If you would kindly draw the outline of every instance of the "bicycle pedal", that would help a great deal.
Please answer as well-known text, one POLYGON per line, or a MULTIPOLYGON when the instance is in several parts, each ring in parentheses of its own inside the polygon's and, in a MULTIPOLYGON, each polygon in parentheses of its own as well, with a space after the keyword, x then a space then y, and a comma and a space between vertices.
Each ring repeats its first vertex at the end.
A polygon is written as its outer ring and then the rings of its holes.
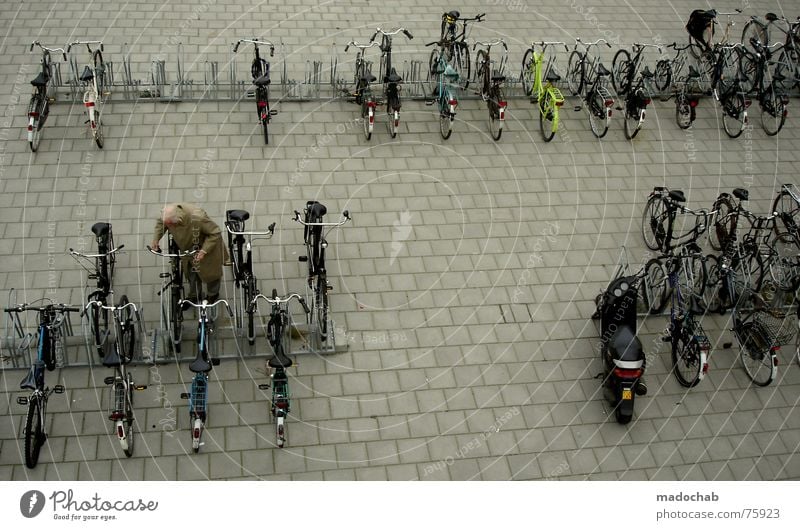
POLYGON ((333 290, 333 286, 329 285, 326 285, 326 291, 331 291, 333 290))
POLYGON ((181 392, 180 397, 182 399, 189 399, 189 393, 184 393, 186 392, 182 393, 181 392))
POLYGON ((27 405, 28 403, 28 397, 26 396, 21 396, 17 397, 17 403, 21 405, 27 405))
POLYGON ((425 103, 426 106, 432 106, 435 102, 435 100, 426 100, 425 103))
POLYGON ((115 382, 116 378, 115 376, 109 376, 104 378, 104 384, 109 385, 113 384, 115 382))
POLYGON ((147 389, 147 385, 136 385, 134 386, 135 390, 140 391, 147 389))
POLYGON ((298 260, 301 262, 307 262, 308 260, 308 256, 298 256, 298 260))
POLYGON ((209 360, 211 361, 212 366, 218 366, 220 363, 220 359, 218 358, 213 358, 209 360))
POLYGON ((582 110, 582 106, 578 105, 577 105, 574 107, 574 111, 577 112, 581 111, 582 110))
POLYGON ((62 385, 55 385, 53 388, 53 392, 57 394, 61 394, 64 393, 65 389, 66 388, 62 385))

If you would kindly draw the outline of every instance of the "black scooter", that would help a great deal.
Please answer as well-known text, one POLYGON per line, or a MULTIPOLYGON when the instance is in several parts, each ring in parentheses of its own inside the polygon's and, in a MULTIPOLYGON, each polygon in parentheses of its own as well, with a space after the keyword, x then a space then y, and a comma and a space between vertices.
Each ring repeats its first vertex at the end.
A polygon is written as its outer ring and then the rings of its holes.
POLYGON ((646 395, 646 387, 640 380, 644 374, 645 366, 645 357, 642 345, 637 336, 637 311, 638 289, 643 277, 643 272, 632 275, 624 275, 627 266, 620 265, 616 274, 604 292, 596 297, 597 309, 591 318, 600 320, 601 341, 600 348, 604 394, 614 408, 617 421, 621 424, 627 424, 633 416, 635 395, 646 395))

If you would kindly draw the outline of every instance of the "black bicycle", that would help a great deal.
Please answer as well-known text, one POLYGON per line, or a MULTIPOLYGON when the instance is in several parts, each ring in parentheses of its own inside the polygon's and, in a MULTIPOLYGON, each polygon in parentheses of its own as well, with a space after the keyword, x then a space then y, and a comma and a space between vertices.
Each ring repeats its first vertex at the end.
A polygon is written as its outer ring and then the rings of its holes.
MULTIPOLYGON (((163 280, 163 284, 158 293, 161 308, 160 315, 160 330, 166 330, 169 336, 172 350, 176 353, 181 353, 183 314, 184 305, 180 302, 184 299, 183 270, 181 263, 182 259, 196 254, 199 250, 181 251, 170 234, 168 238, 168 253, 162 252, 160 248, 154 249, 146 247, 149 252, 157 256, 170 260, 171 272, 165 273, 160 273, 159 277, 163 280)), ((155 332, 153 352, 157 351, 155 343, 159 335, 155 332)))
POLYGON ((327 212, 326 207, 317 201, 308 201, 302 216, 300 212, 294 211, 293 219, 304 226, 304 240, 306 247, 306 256, 299 256, 299 261, 304 261, 308 263, 307 286, 312 293, 312 309, 310 313, 311 324, 316 324, 321 342, 326 342, 328 337, 328 316, 329 310, 328 291, 332 289, 327 280, 327 271, 325 263, 325 251, 328 245, 324 228, 329 227, 328 233, 332 229, 341 226, 351 219, 349 211, 342 211, 343 218, 340 222, 330 223, 324 222, 324 216, 327 212))
POLYGON ((611 78, 613 86, 617 93, 621 95, 628 93, 635 83, 637 74, 641 66, 643 52, 649 47, 653 47, 662 52, 661 45, 653 44, 633 43, 632 48, 633 58, 631 58, 631 52, 625 49, 620 49, 615 55, 612 62, 612 73, 611 78))
POLYGON ((24 431, 24 453, 25 465, 32 470, 37 464, 41 448, 47 438, 46 410, 49 397, 54 393, 64 393, 64 385, 56 385, 51 389, 45 385, 45 370, 52 371, 56 368, 58 356, 64 354, 64 337, 71 335, 71 323, 69 317, 69 312, 79 312, 79 308, 61 304, 48 303, 40 306, 23 304, 3 309, 12 319, 14 328, 19 335, 25 337, 18 349, 23 350, 28 349, 35 341, 36 347, 36 355, 28 373, 20 384, 22 390, 31 390, 30 396, 18 396, 17 403, 28 407, 24 431), (36 335, 24 334, 19 315, 26 310, 38 313, 38 329, 36 335))
POLYGON ((250 345, 255 344, 255 315, 251 302, 259 293, 257 279, 253 270, 252 249, 252 241, 258 238, 269 239, 274 235, 275 223, 271 224, 266 231, 246 231, 245 223, 250 217, 249 212, 242 210, 227 210, 225 224, 228 234, 228 245, 236 292, 233 303, 236 327, 241 330, 244 326, 244 318, 246 313, 247 325, 247 337, 250 345))
POLYGON ((381 58, 381 65, 379 70, 383 75, 383 94, 388 120, 388 126, 391 137, 395 138, 399 129, 400 111, 401 107, 400 90, 400 86, 403 82, 402 78, 397 72, 392 63, 392 36, 402 32, 409 39, 413 39, 413 35, 409 31, 404 28, 400 28, 390 31, 385 31, 378 27, 369 42, 373 43, 378 34, 381 34, 381 38, 380 49, 382 53, 381 58))
POLYGON ((773 56, 774 52, 772 48, 782 45, 778 43, 768 46, 754 39, 750 44, 757 51, 753 53, 745 51, 742 56, 740 64, 741 76, 749 81, 755 91, 761 111, 761 127, 768 136, 775 136, 784 126, 788 112, 789 97, 782 89, 785 77, 779 70, 769 75, 774 66, 773 56))
POLYGON ((64 61, 67 61, 66 52, 63 48, 49 48, 36 41, 30 45, 30 52, 37 45, 42 51, 41 64, 41 71, 31 82, 33 90, 28 109, 28 118, 27 135, 29 146, 32 152, 36 152, 40 141, 43 127, 49 115, 51 101, 55 99, 48 96, 48 86, 53 76, 53 71, 50 52, 61 51, 64 61))
POLYGON ((272 305, 267 331, 267 337, 274 354, 268 361, 268 365, 271 370, 270 376, 271 384, 259 384, 259 389, 264 390, 272 388, 271 404, 270 409, 272 417, 276 424, 276 443, 278 447, 284 447, 287 438, 285 422, 290 412, 290 399, 289 384, 286 369, 292 366, 293 362, 287 355, 291 337, 291 315, 288 309, 288 303, 296 297, 306 313, 311 313, 303 298, 296 293, 292 293, 283 298, 278 297, 277 290, 273 289, 271 299, 259 294, 250 302, 254 309, 259 299, 263 299, 272 305))
POLYGON ((104 355, 102 345, 109 331, 109 322, 108 313, 101 307, 109 305, 109 297, 113 291, 113 278, 117 252, 124 248, 124 244, 116 247, 114 243, 112 224, 104 222, 97 222, 91 228, 97 244, 97 254, 87 254, 79 252, 70 247, 69 254, 87 271, 89 280, 96 279, 96 288, 87 297, 87 302, 100 302, 87 307, 92 336, 98 356, 102 359, 104 355))
POLYGON ((250 43, 254 45, 254 56, 251 66, 251 73, 253 85, 255 86, 255 97, 257 108, 257 116, 262 125, 264 136, 265 144, 269 144, 269 136, 268 129, 271 117, 277 114, 277 110, 270 109, 269 95, 270 75, 270 63, 260 56, 259 45, 269 46, 270 53, 270 57, 274 57, 274 44, 270 42, 257 39, 239 39, 233 47, 233 53, 237 53, 239 47, 241 43, 250 43))
MULTIPOLYGON (((599 39, 594 42, 584 43, 578 37, 575 47, 570 55, 566 77, 568 85, 573 94, 581 96, 583 100, 583 106, 588 110, 590 129, 597 138, 603 138, 607 133, 612 113, 614 98, 608 90, 607 86, 611 73, 600 61, 598 56, 590 57, 589 53, 592 46, 596 46, 603 42, 610 49, 611 45, 604 39, 599 39), (579 45, 583 46, 583 50, 578 49, 579 45)), ((575 110, 580 110, 580 105, 575 110)))
MULTIPOLYGON (((486 14, 485 13, 469 18, 462 18, 459 11, 453 10, 442 15, 439 44, 444 51, 445 59, 458 74, 461 82, 460 87, 464 89, 468 88, 471 71, 471 67, 469 46, 466 42, 468 22, 482 22, 486 14), (461 22, 461 31, 458 30, 458 22, 461 22)), ((432 65, 438 63, 439 50, 433 50, 428 64, 432 65)))
POLYGON ((367 142, 371 139, 374 126, 375 113, 377 105, 377 100, 372 92, 371 84, 378 79, 371 72, 371 62, 366 61, 365 56, 366 49, 379 45, 378 43, 372 42, 366 45, 359 44, 355 41, 350 41, 345 48, 346 53, 351 45, 359 50, 356 57, 354 75, 354 84, 355 90, 352 94, 346 88, 345 92, 348 97, 352 97, 354 102, 360 106, 360 115, 363 122, 364 132, 367 142))
POLYGON ((506 78, 504 74, 507 61, 507 45, 503 40, 498 39, 488 42, 476 42, 473 46, 473 50, 479 45, 486 48, 477 52, 476 59, 476 79, 479 84, 478 93, 482 100, 486 102, 489 113, 489 130, 493 140, 498 141, 501 137, 505 119, 507 103, 502 86, 506 78), (494 61, 491 56, 491 48, 498 45, 502 45, 503 53, 499 61, 494 61))

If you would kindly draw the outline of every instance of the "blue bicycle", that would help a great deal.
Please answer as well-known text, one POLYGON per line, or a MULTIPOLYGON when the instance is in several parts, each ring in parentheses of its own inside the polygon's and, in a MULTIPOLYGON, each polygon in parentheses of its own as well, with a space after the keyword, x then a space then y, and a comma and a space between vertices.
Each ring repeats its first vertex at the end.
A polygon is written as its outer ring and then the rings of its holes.
POLYGON ((448 139, 452 133, 452 125, 456 115, 456 108, 458 104, 456 93, 460 74, 448 63, 446 56, 447 47, 445 41, 430 42, 425 46, 438 45, 438 49, 432 51, 429 62, 429 78, 434 81, 434 90, 433 99, 427 102, 428 105, 437 104, 439 112, 440 133, 443 139, 448 139))

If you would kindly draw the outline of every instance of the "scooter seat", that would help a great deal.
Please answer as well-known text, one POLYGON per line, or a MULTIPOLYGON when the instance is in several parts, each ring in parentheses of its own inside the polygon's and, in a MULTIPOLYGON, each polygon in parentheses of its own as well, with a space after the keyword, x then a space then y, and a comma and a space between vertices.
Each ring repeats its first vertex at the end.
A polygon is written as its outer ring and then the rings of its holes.
POLYGON ((610 341, 609 351, 615 360, 633 362, 642 360, 644 356, 641 342, 638 338, 628 326, 622 326, 613 335, 610 341))
POLYGON ((88 82, 92 80, 94 78, 94 74, 87 64, 84 69, 79 79, 84 82, 88 82))
POLYGON ((242 210, 227 210, 226 215, 227 219, 232 221, 243 222, 249 219, 249 212, 242 210))
POLYGON ((49 80, 49 77, 47 76, 42 72, 40 72, 37 76, 37 77, 32 80, 31 81, 31 85, 35 86, 36 87, 42 87, 46 86, 49 80))
POLYGON ((291 367, 293 363, 291 359, 284 355, 275 355, 268 360, 268 366, 272 368, 286 368, 291 367))
POLYGON ((597 75, 600 76, 609 76, 612 74, 611 73, 601 62, 598 66, 597 71, 597 75))

